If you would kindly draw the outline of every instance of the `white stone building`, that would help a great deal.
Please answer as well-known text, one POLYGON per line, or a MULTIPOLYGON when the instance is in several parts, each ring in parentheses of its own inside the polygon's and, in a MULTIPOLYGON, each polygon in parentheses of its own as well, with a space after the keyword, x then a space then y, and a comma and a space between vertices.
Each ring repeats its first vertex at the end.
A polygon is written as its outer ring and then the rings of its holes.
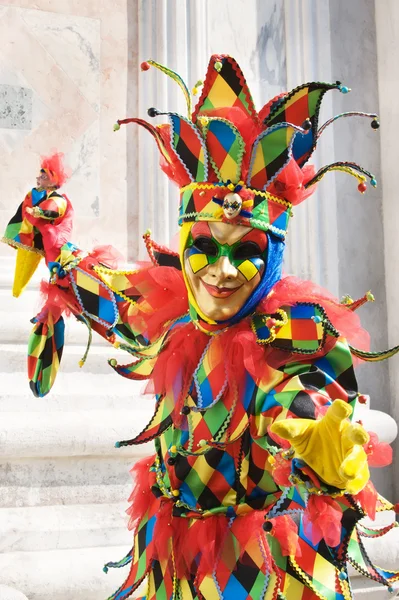
MULTIPOLYGON (((115 119, 145 115, 149 106, 178 111, 184 103, 176 86, 156 70, 140 73, 140 62, 152 57, 179 72, 191 86, 204 75, 210 53, 231 53, 244 69, 258 108, 274 95, 306 81, 341 81, 353 89, 351 95, 331 94, 325 97, 322 119, 350 109, 380 113, 380 132, 372 131, 365 120, 341 120, 325 135, 316 154, 319 166, 335 160, 354 160, 375 173, 381 185, 361 197, 354 183, 342 174, 327 176, 312 199, 296 210, 287 244, 286 270, 320 283, 338 295, 361 296, 370 288, 377 300, 360 310, 363 322, 371 334, 373 348, 382 349, 399 343, 397 300, 399 293, 399 212, 396 205, 397 141, 399 134, 399 3, 395 0, 79 0, 0 0, 0 227, 1 231, 35 180, 40 155, 54 148, 63 151, 74 174, 65 188, 75 207, 74 243, 88 249, 97 243, 111 243, 132 260, 145 254, 140 235, 150 226, 157 241, 167 244, 176 231, 177 192, 158 169, 158 155, 146 133, 130 127, 113 133, 115 119)), ((0 600, 12 600, 11 586, 31 600, 103 600, 120 584, 122 572, 102 574, 103 562, 121 559, 132 541, 123 516, 130 485, 128 470, 135 457, 150 450, 115 450, 114 441, 133 436, 149 413, 150 398, 139 400, 141 386, 119 379, 106 364, 113 350, 96 340, 83 371, 77 365, 84 350, 85 330, 70 321, 62 367, 52 394, 41 401, 32 397, 25 374, 26 343, 31 326, 29 322, 39 304, 37 279, 18 301, 10 297, 14 253, 2 244, 0 258, 0 600)), ((385 363, 360 367, 360 389, 371 396, 373 426, 384 440, 393 440, 397 432, 392 417, 399 419, 399 356, 385 363)), ((397 441, 394 465, 372 475, 381 493, 399 500, 399 449, 397 441)), ((357 598, 385 598, 387 593, 356 577, 357 598)), ((399 545, 397 539, 373 551, 399 567, 399 545)))

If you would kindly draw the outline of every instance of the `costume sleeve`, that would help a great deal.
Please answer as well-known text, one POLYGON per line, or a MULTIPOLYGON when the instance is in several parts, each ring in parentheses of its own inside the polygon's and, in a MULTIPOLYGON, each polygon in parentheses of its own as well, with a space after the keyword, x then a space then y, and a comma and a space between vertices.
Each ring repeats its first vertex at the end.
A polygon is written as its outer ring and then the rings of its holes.
POLYGON ((49 197, 40 204, 39 208, 40 212, 39 217, 48 220, 53 220, 58 218, 64 216, 67 208, 67 202, 65 198, 54 192, 49 195, 49 197))
MULTIPOLYGON (((258 435, 266 435, 275 447, 270 449, 273 454, 281 452, 281 448, 290 448, 290 443, 282 440, 278 431, 289 429, 299 436, 291 444, 296 447, 298 443, 302 449, 299 453, 291 451, 292 465, 292 474, 299 480, 310 478, 317 488, 327 490, 331 487, 340 490, 347 489, 341 474, 341 464, 352 447, 352 441, 348 445, 345 441, 344 427, 332 420, 332 413, 328 413, 328 422, 326 417, 327 410, 333 401, 340 400, 343 407, 354 404, 358 395, 351 354, 346 340, 328 335, 324 345, 325 353, 319 352, 307 360, 297 355, 292 361, 287 360, 279 369, 285 375, 265 397, 259 421, 258 435), (318 420, 317 432, 314 428, 314 420, 323 418, 323 427, 318 420), (282 422, 283 428, 270 427, 272 423, 282 422), (290 419, 301 419, 300 423, 294 424, 290 419)), ((347 422, 348 411, 342 418, 347 422)), ((359 472, 366 477, 368 470, 359 472)), ((363 451, 361 459, 366 459, 363 451)))
POLYGON ((288 418, 298 418, 315 419, 323 413, 323 407, 327 407, 333 400, 340 399, 353 405, 356 401, 358 389, 353 367, 352 357, 347 343, 344 338, 335 339, 328 335, 325 346, 330 349, 322 356, 318 353, 316 358, 309 357, 309 361, 304 357, 298 357, 302 360, 291 360, 279 368, 285 375, 284 379, 267 394, 262 409, 262 413, 268 423, 288 418))

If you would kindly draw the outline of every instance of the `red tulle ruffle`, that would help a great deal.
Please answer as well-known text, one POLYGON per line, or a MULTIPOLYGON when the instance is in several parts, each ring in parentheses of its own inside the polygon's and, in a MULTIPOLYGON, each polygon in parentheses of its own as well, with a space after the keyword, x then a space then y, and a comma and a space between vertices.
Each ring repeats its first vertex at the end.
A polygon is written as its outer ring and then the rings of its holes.
POLYGON ((364 511, 371 520, 375 520, 378 496, 377 492, 372 482, 369 480, 364 488, 354 497, 359 503, 364 511))
POLYGON ((380 442, 377 434, 369 430, 369 441, 364 445, 364 449, 367 455, 368 463, 370 467, 384 467, 390 465, 392 462, 393 456, 393 452, 392 448, 389 444, 384 442, 380 442))
POLYGON ((43 280, 40 283, 40 291, 41 299, 43 303, 43 307, 38 316, 38 320, 46 323, 48 311, 52 313, 54 323, 64 314, 69 317, 72 314, 79 314, 81 310, 75 298, 71 293, 69 287, 64 290, 58 286, 54 285, 47 281, 43 280))
POLYGON ((328 546, 335 547, 340 543, 341 535, 341 529, 342 511, 338 503, 328 496, 324 496, 310 495, 307 506, 303 516, 303 525, 306 536, 311 540, 313 544, 318 544, 323 538, 328 546))
POLYGON ((115 248, 111 245, 99 245, 94 247, 90 253, 90 257, 96 262, 106 266, 111 269, 115 270, 124 263, 124 258, 122 254, 115 248))

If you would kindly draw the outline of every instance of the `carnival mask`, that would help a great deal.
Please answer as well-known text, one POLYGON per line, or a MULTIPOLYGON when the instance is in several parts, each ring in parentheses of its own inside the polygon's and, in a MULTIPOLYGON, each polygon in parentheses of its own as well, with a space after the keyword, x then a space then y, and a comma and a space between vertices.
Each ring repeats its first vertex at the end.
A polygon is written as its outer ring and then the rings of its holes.
POLYGON ((189 235, 184 256, 185 273, 194 298, 204 316, 215 321, 225 321, 234 317, 246 302, 260 282, 265 268, 265 252, 267 244, 267 237, 265 233, 256 229, 216 222, 199 222, 194 224, 189 235))

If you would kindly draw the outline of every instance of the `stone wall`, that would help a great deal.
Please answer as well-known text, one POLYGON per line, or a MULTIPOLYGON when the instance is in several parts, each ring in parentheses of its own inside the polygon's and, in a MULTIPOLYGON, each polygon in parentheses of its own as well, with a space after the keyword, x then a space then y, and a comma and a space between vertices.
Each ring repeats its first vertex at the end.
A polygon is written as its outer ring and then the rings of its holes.
MULTIPOLYGON (((127 62, 127 39, 126 0, 80 2, 76 0, 37 0, 0 0, 0 160, 2 167, 0 209, 0 222, 2 227, 22 200, 24 195, 34 184, 41 154, 49 153, 54 148, 65 153, 67 163, 73 171, 72 177, 64 189, 73 202, 75 209, 74 242, 89 249, 95 242, 115 244, 122 252, 126 252, 126 156, 123 132, 119 138, 114 137, 113 126, 116 119, 124 116, 126 108, 127 62)), ((0 247, 1 255, 7 255, 6 247, 0 247)))

